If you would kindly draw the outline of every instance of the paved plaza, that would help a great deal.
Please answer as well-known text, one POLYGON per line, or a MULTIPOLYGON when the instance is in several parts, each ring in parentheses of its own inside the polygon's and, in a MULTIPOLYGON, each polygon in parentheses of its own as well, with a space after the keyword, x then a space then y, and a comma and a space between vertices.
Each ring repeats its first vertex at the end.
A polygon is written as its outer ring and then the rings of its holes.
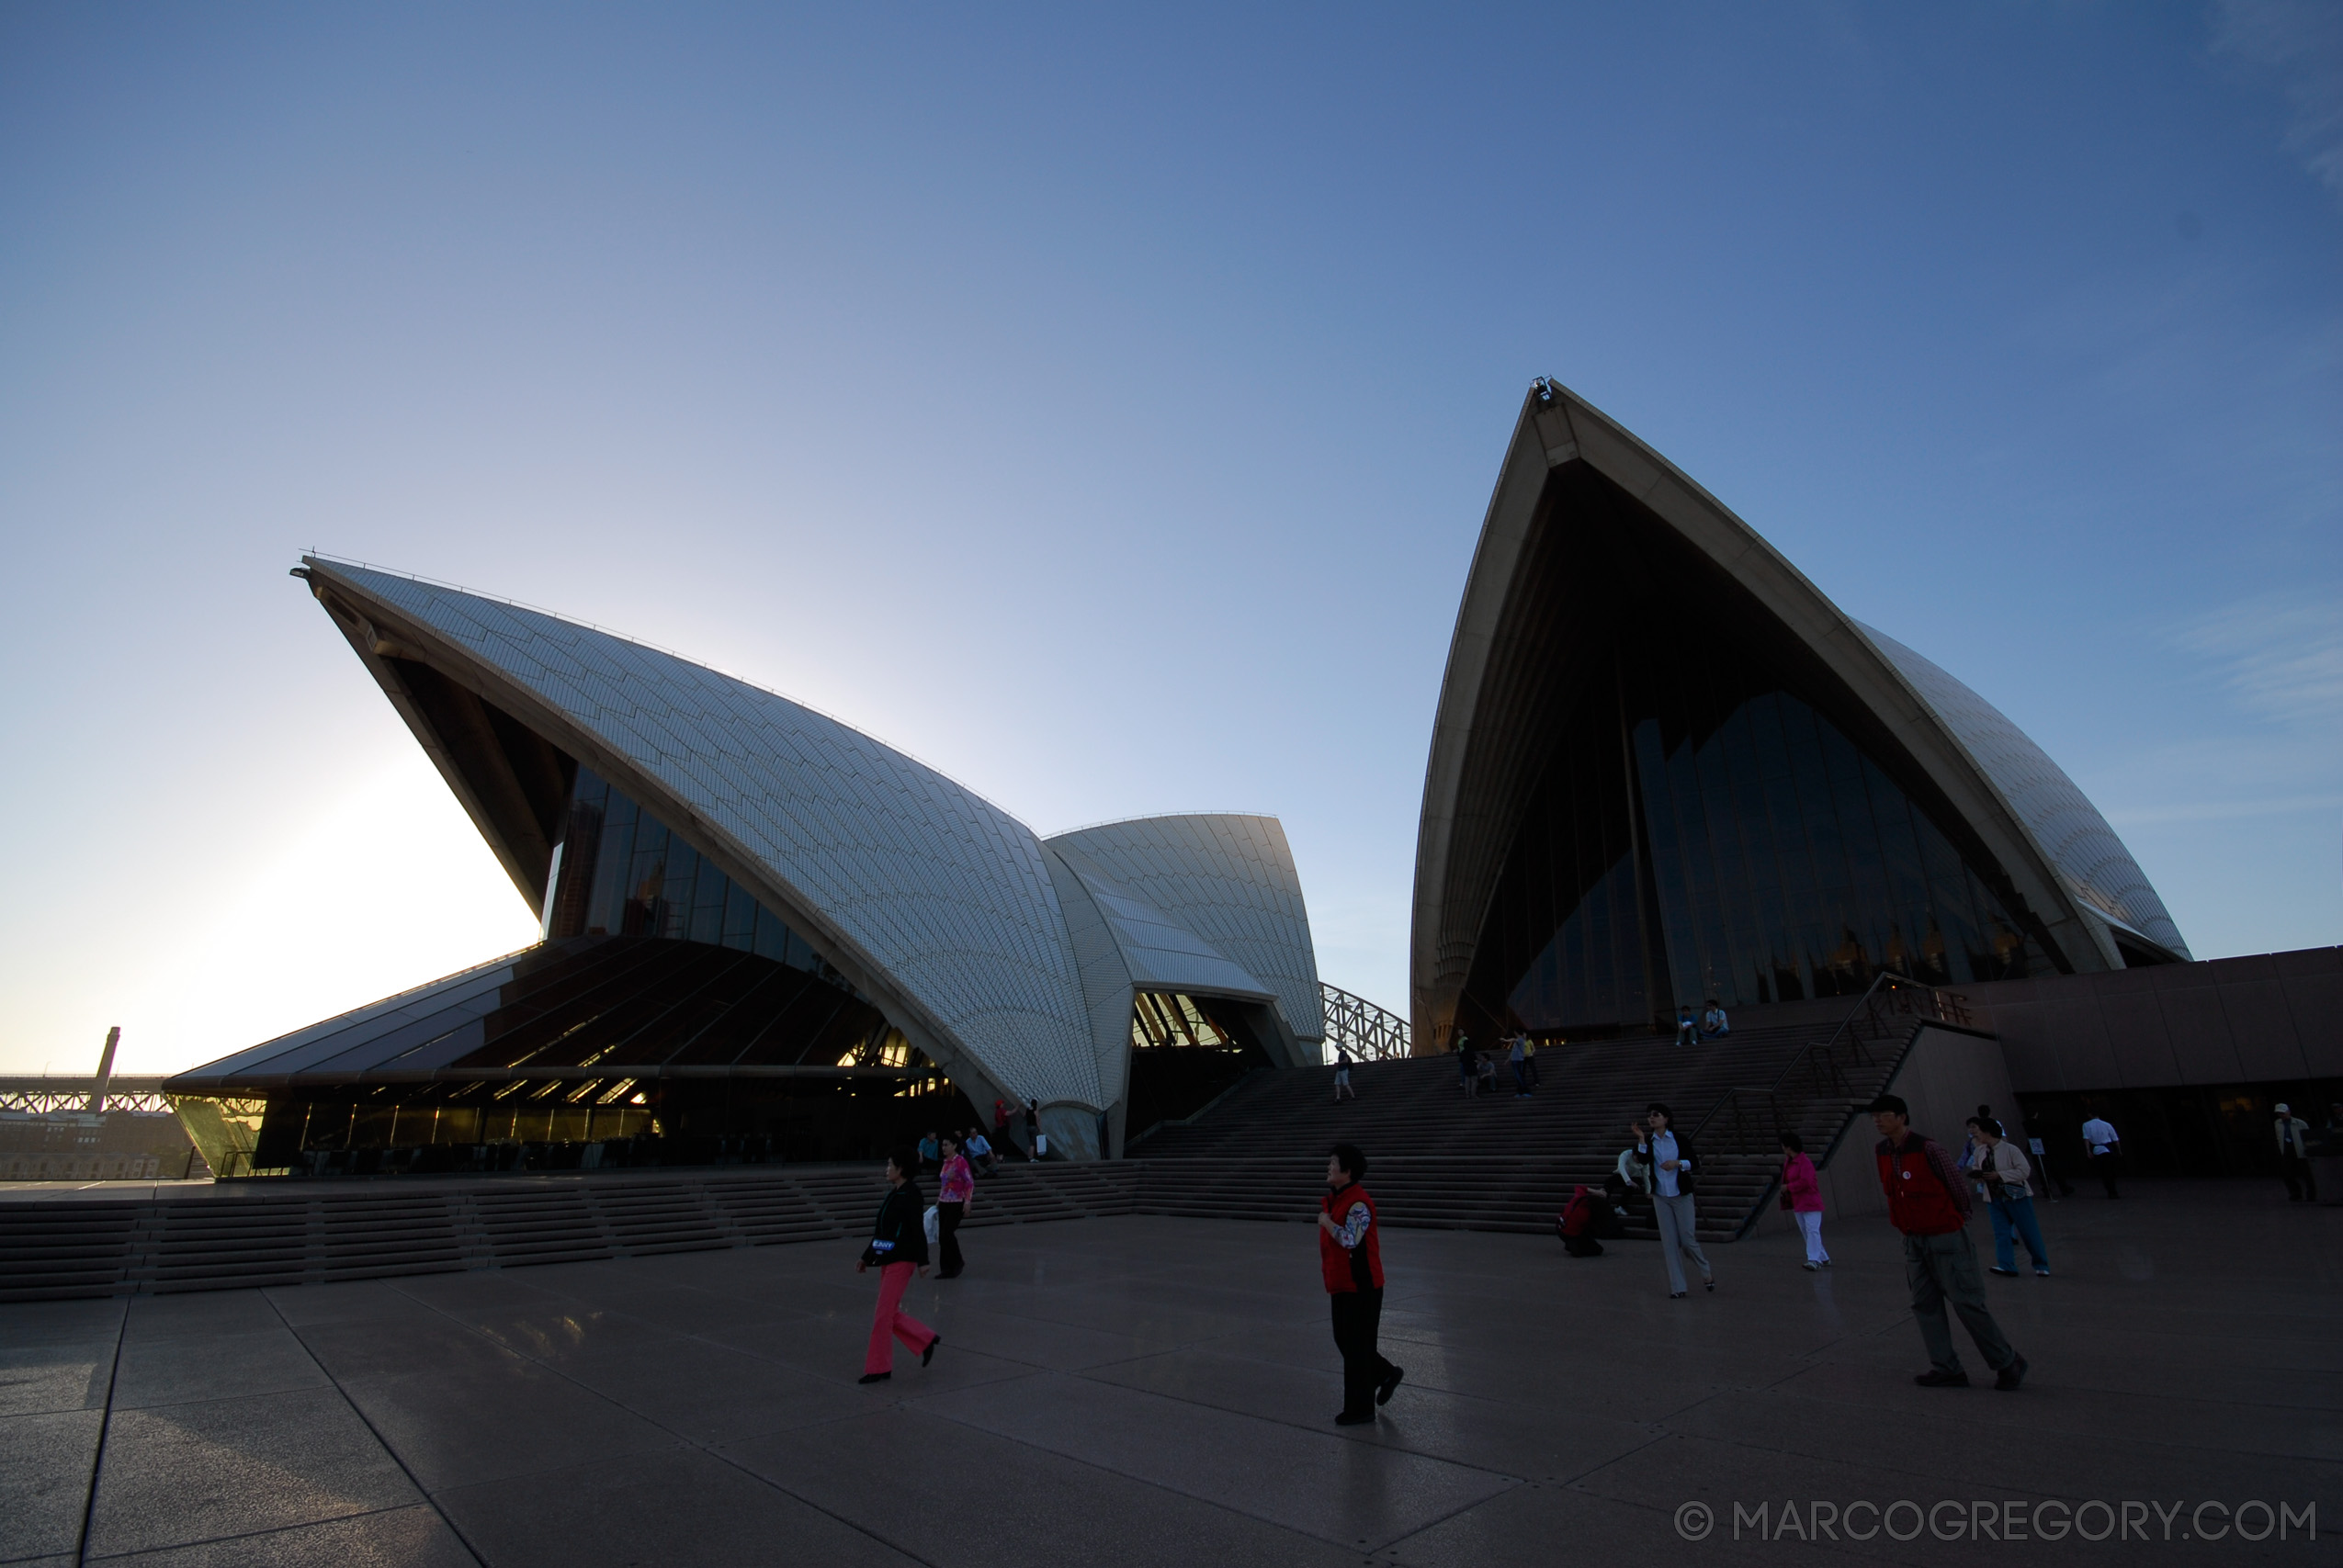
POLYGON ((1670 1303, 1654 1243, 1616 1243, 1602 1259, 1570 1260, 1547 1238, 1393 1230, 1384 1346, 1408 1381, 1375 1427, 1338 1432, 1339 1376, 1307 1226, 1138 1217, 975 1230, 963 1279, 919 1281, 908 1301, 945 1338, 931 1370, 902 1354, 890 1384, 856 1386, 875 1286, 841 1242, 321 1286, 0 1308, 0 1562, 173 1563, 657 1564, 1411 1564, 1752 1561, 2343 1561, 2343 1210, 2286 1206, 2273 1184, 2140 1184, 2120 1203, 2087 1194, 2045 1209, 2057 1276, 1989 1280, 1997 1314, 2035 1370, 2023 1393, 1921 1391, 1896 1237, 1877 1222, 1831 1226, 1832 1271, 1805 1274, 1786 1237, 1715 1248, 1721 1290, 1670 1303), (1813 1534, 1818 1500, 1859 1531, 1899 1498, 1932 1507, 1940 1531, 2004 1501, 2100 1532, 2107 1502, 2110 1540, 1759 1539, 1734 1506, 1813 1534), (2318 1539, 2183 1540, 2192 1520, 2264 1528, 2249 1501, 2317 1507, 2318 1539), (1697 1545, 1678 1534, 1703 1504, 1717 1522, 1697 1545))

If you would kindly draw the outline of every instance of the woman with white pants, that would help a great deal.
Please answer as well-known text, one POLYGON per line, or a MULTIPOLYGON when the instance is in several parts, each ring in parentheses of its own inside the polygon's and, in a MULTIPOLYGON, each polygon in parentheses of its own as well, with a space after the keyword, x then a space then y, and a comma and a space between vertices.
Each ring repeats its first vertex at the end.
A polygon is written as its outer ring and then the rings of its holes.
POLYGON ((1779 1138, 1784 1160, 1781 1175, 1782 1203, 1793 1213, 1805 1242, 1805 1258, 1803 1267, 1811 1272, 1829 1266, 1830 1259, 1821 1242, 1820 1225, 1823 1209, 1817 1171, 1809 1156, 1804 1152, 1802 1137, 1795 1132, 1783 1132, 1779 1138))
POLYGON ((1696 1234, 1695 1189, 1696 1158, 1688 1139, 1681 1138, 1670 1131, 1672 1114, 1665 1103, 1654 1102, 1647 1106, 1645 1128, 1631 1127, 1637 1140, 1634 1157, 1649 1177, 1657 1222, 1670 1283, 1670 1299, 1681 1299, 1689 1293, 1679 1256, 1691 1258, 1700 1270, 1705 1290, 1715 1290, 1715 1271, 1698 1244, 1696 1234))

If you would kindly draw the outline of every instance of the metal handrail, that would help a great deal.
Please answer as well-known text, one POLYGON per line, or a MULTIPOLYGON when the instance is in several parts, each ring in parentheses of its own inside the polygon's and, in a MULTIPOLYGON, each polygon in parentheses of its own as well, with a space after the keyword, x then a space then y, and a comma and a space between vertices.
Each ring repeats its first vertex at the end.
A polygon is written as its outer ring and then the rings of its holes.
POLYGON ((1886 1034, 1882 994, 1905 988, 1923 995, 1923 1006, 1905 1005, 1891 1010, 1964 1025, 1969 1021, 1965 997, 1885 970, 1874 978, 1828 1038, 1802 1046, 1765 1089, 1729 1088, 1690 1134, 1694 1143, 1727 1108, 1732 1109, 1737 1139, 1748 1124, 1744 1101, 1763 1095, 1774 1112, 1774 1133, 1779 1134, 1780 1093, 1802 1066, 1814 1075, 1817 1093, 1848 1088, 1848 1075, 1839 1057, 1843 1038, 1853 1061, 1868 1066, 1877 1065, 1862 1032, 1855 1029, 1858 1020, 1868 1020, 1873 1037, 1886 1034))

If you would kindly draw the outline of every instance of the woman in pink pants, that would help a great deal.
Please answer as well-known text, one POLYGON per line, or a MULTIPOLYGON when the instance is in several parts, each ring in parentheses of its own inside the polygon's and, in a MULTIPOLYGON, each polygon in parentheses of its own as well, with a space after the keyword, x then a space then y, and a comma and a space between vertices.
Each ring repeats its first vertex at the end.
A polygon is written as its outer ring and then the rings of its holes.
POLYGON ((906 1347, 920 1353, 922 1367, 929 1363, 941 1338, 900 1307, 901 1297, 915 1273, 927 1274, 929 1262, 921 1195, 911 1174, 915 1158, 908 1150, 890 1155, 886 1174, 889 1189, 878 1210, 871 1240, 856 1265, 857 1273, 877 1265, 881 1275, 880 1290, 861 1384, 888 1381, 892 1371, 892 1339, 900 1338, 906 1347))

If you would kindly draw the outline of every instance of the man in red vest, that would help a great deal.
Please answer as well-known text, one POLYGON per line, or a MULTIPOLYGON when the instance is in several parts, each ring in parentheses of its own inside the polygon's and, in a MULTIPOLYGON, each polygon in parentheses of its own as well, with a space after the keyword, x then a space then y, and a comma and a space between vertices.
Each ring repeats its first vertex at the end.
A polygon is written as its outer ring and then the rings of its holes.
POLYGON ((1354 1145, 1340 1144, 1330 1154, 1327 1169, 1328 1196, 1322 1201, 1319 1238, 1323 1281, 1330 1296, 1333 1335, 1344 1364, 1344 1405, 1335 1423, 1346 1426, 1374 1421, 1375 1406, 1387 1403, 1403 1377, 1403 1370, 1382 1358, 1376 1346, 1384 1283, 1374 1202, 1361 1182, 1367 1168, 1364 1156, 1354 1145))
POLYGON ((1882 1139, 1876 1149, 1878 1171, 1887 1200, 1891 1223, 1903 1234, 1906 1267, 1913 1310, 1931 1360, 1931 1370, 1914 1378, 1923 1387, 1966 1387, 1970 1382, 1954 1348, 1945 1307, 1948 1300, 1996 1376, 1997 1390, 2018 1391, 2030 1364, 2010 1347, 1987 1308, 1976 1255, 1965 1227, 1973 1213, 1968 1182, 1944 1148, 1909 1128, 1907 1103, 1895 1095, 1882 1095, 1868 1107, 1882 1139))

